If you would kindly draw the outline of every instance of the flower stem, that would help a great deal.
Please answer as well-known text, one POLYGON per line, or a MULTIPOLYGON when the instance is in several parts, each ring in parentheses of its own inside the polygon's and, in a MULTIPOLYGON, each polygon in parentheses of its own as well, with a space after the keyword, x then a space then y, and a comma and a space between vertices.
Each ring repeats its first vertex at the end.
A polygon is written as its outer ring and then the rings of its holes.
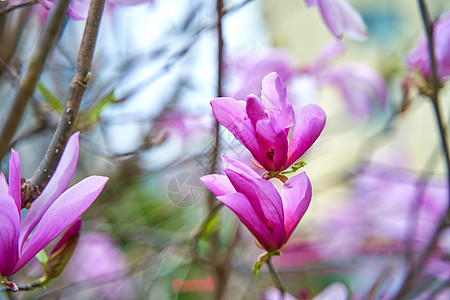
POLYGON ((284 284, 278 274, 273 267, 270 260, 271 260, 271 257, 269 257, 266 262, 267 265, 272 278, 275 284, 279 290, 282 295, 284 296, 286 290, 284 284))
POLYGON ((105 0, 91 0, 89 11, 79 51, 75 72, 67 93, 66 93, 64 110, 60 117, 57 128, 47 151, 37 170, 30 179, 26 181, 22 189, 22 206, 27 207, 28 203, 33 201, 45 187, 53 174, 57 166, 68 139, 74 130, 82 97, 89 81, 91 77, 90 69, 91 70, 94 51, 105 0))

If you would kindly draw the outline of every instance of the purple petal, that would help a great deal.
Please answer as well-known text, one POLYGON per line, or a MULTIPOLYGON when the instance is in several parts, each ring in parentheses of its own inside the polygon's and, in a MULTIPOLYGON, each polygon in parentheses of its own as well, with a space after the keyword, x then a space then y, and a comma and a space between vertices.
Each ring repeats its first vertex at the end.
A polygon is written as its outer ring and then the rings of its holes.
POLYGON ((281 246, 275 240, 273 235, 261 220, 255 212, 248 199, 242 194, 237 193, 227 195, 218 197, 219 200, 236 214, 236 215, 240 220, 248 229, 263 247, 269 252, 278 250, 281 246))
POLYGON ((200 178, 200 179, 206 186, 216 197, 234 193, 236 192, 234 188, 227 177, 225 175, 211 174, 210 175, 206 175, 200 178))
POLYGON ((326 118, 325 112, 323 111, 321 107, 315 104, 310 104, 303 107, 297 117, 297 120, 289 146, 288 155, 288 161, 285 167, 289 167, 310 148, 319 136, 325 126, 326 118))
POLYGON ((0 195, 9 195, 9 190, 7 182, 5 177, 3 173, 1 171, 0 173, 0 195))
POLYGON ((305 0, 305 4, 309 7, 317 6, 317 0, 305 0))
POLYGON ((54 247, 51 252, 50 255, 54 253, 64 246, 67 242, 70 239, 80 234, 82 223, 82 219, 78 218, 66 231, 58 242, 54 247))
POLYGON ((66 190, 70 183, 75 172, 78 158, 79 146, 79 132, 75 132, 69 139, 55 171, 52 177, 40 196, 34 201, 26 216, 22 222, 21 227, 21 235, 20 239, 22 248, 29 234, 30 234, 47 210, 58 197, 66 190))
POLYGON ((256 96, 252 95, 251 95, 247 98, 246 105, 246 112, 253 126, 254 127, 255 127, 257 122, 261 120, 265 120, 269 118, 268 117, 265 111, 265 108, 263 104, 256 96))
POLYGON ((232 132, 237 139, 240 140, 240 127, 245 117, 245 101, 238 101, 232 98, 226 97, 222 97, 211 100, 211 104, 213 113, 218 122, 232 132))
POLYGON ((367 28, 360 14, 345 0, 317 0, 319 9, 326 25, 335 37, 342 38, 344 34, 350 38, 357 40, 363 40, 367 39, 367 28))
POLYGON ((20 158, 18 154, 18 153, 13 150, 11 150, 11 155, 9 163, 9 194, 15 201, 17 208, 18 212, 20 212, 21 206, 21 179, 20 162, 20 158))
POLYGON ((294 111, 291 104, 287 99, 287 91, 284 83, 278 75, 277 73, 273 72, 264 77, 262 84, 263 89, 261 92, 261 97, 262 101, 268 110, 272 112, 275 118, 282 129, 289 128, 293 126, 295 122, 295 118, 294 111))
POLYGON ((253 208, 254 211, 263 224, 272 231, 273 238, 276 240, 278 245, 281 246, 285 235, 284 218, 282 199, 273 184, 261 178, 251 178, 244 174, 241 174, 229 169, 225 169, 224 171, 237 192, 242 194, 246 197, 253 208))
POLYGON ((237 160, 231 158, 224 155, 222 155, 222 161, 223 169, 229 169, 234 171, 240 174, 245 175, 249 178, 261 178, 261 176, 256 172, 245 164, 237 160))
POLYGON ((60 234, 80 216, 93 202, 101 192, 108 179, 107 177, 97 176, 91 176, 78 183, 63 193, 44 214, 36 229, 33 233, 28 241, 23 247, 19 261, 15 267, 15 271, 19 270, 41 250, 46 246, 60 234))
POLYGON ((283 203, 284 213, 284 219, 285 225, 286 235, 284 243, 288 240, 308 208, 311 200, 312 192, 311 184, 305 172, 303 172, 290 178, 289 178, 282 188, 281 195, 283 203))
POLYGON ((13 270, 18 258, 18 247, 20 224, 20 216, 14 199, 8 195, 0 195, 0 275, 7 276, 14 274, 13 270))

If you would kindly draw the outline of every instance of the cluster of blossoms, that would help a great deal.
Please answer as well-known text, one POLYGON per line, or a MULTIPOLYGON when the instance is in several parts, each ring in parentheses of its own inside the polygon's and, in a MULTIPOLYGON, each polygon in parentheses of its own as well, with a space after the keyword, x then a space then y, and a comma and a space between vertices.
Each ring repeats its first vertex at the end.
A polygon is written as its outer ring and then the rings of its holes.
MULTIPOLYGON (((55 172, 40 196, 34 201, 24 218, 20 218, 25 211, 21 212, 21 182, 20 159, 18 154, 12 149, 9 165, 9 186, 4 175, 0 172, 0 275, 6 277, 16 273, 65 230, 69 228, 50 254, 58 253, 73 237, 77 236, 81 228, 80 216, 93 202, 101 192, 108 179, 107 177, 97 176, 91 176, 67 189, 75 172, 78 158, 79 146, 79 133, 77 132, 70 137, 55 172)), ((52 277, 59 274, 50 274, 55 270, 46 270, 46 277, 52 277)), ((15 288, 5 277, 4 282, 15 288)), ((47 263, 51 263, 51 255, 47 263)))
POLYGON ((301 164, 295 162, 312 146, 324 128, 326 116, 324 112, 317 104, 309 104, 296 112, 287 98, 287 92, 284 84, 277 73, 270 73, 262 80, 261 100, 255 95, 250 94, 244 102, 227 97, 217 98, 211 101, 214 116, 224 126, 251 152, 257 166, 267 171, 263 177, 243 163, 222 155, 224 175, 211 174, 201 178, 203 182, 217 197, 224 204, 231 209, 254 236, 261 247, 271 254, 277 253, 282 250, 306 211, 310 203, 312 194, 311 183, 305 172, 296 175, 288 178, 282 174, 296 171, 301 164), (269 179, 276 177, 285 182, 280 193, 269 179))

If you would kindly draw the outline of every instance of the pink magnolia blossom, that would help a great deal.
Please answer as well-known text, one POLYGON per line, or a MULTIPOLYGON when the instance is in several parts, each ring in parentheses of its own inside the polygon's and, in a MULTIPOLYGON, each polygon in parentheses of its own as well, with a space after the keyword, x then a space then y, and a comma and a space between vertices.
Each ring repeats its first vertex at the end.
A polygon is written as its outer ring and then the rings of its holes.
POLYGON ((276 73, 270 73, 262 81, 261 101, 254 95, 249 95, 246 101, 239 101, 229 97, 217 98, 211 101, 212 110, 218 122, 230 130, 239 141, 250 151, 257 162, 266 170, 270 172, 277 172, 285 170, 293 164, 309 149, 319 136, 324 127, 326 118, 324 111, 317 104, 310 104, 304 107, 296 114, 290 102, 286 97, 287 93, 284 83, 276 73), (287 138, 292 133, 292 139, 287 138))
POLYGON ((221 202, 231 209, 253 235, 262 247, 269 253, 280 250, 287 242, 309 206, 312 194, 311 184, 305 172, 303 172, 288 179, 279 193, 272 183, 266 180, 247 166, 236 160, 222 156, 225 175, 206 175, 201 178, 202 182, 214 193, 221 202))
POLYGON ((323 20, 328 28, 335 37, 341 39, 344 35, 355 40, 366 40, 368 35, 366 26, 360 14, 345 0, 305 0, 306 5, 309 7, 315 6, 319 8, 323 20))
POLYGON ((71 180, 75 172, 78 157, 79 143, 79 133, 77 132, 70 137, 54 174, 42 193, 33 203, 25 217, 21 220, 20 210, 21 206, 21 190, 20 159, 18 154, 12 149, 9 167, 9 187, 2 172, 0 175, 0 275, 5 276, 12 275, 18 271, 38 253, 67 228, 89 207, 101 192, 108 178, 100 176, 92 176, 85 179, 68 189, 71 180))
MULTIPOLYGON (((447 11, 439 17, 439 18, 434 24, 434 33, 433 35, 435 55, 438 73, 438 76, 442 79, 447 79, 450 75, 450 11, 447 11)), ((406 59, 407 66, 410 70, 417 69, 429 80, 431 77, 429 52, 428 49, 427 38, 423 35, 415 47, 407 54, 406 59)))

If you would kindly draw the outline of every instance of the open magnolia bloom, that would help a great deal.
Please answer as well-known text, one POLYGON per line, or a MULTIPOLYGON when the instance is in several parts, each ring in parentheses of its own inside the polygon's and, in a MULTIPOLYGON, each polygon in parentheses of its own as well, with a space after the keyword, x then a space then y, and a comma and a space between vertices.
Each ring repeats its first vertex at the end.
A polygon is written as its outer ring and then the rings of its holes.
POLYGON ((280 172, 290 167, 309 149, 319 136, 324 127, 326 118, 324 111, 317 104, 310 104, 303 107, 300 111, 295 113, 293 108, 287 97, 286 87, 277 73, 271 73, 264 77, 262 84, 261 100, 254 95, 249 95, 246 101, 241 101, 228 97, 220 97, 211 101, 213 113, 219 123, 226 127, 251 153, 260 166, 270 172, 280 172))
POLYGON ((81 214, 89 207, 101 192, 108 179, 107 177, 97 176, 90 176, 68 189, 77 165, 79 146, 79 133, 77 132, 70 137, 57 167, 51 179, 41 194, 34 202, 23 220, 20 215, 21 203, 21 190, 20 159, 18 154, 12 149, 9 165, 9 187, 6 181, 4 175, 0 172, 0 276, 11 276, 18 271, 67 228, 76 221, 81 214))
POLYGON ((309 206, 312 194, 311 184, 305 172, 299 174, 289 178, 282 188, 280 193, 271 182, 264 179, 258 174, 247 166, 236 160, 222 156, 225 175, 219 175, 215 174, 203 176, 201 180, 217 197, 220 201, 233 211, 240 220, 254 236, 258 242, 269 254, 281 250, 287 242, 309 206))

